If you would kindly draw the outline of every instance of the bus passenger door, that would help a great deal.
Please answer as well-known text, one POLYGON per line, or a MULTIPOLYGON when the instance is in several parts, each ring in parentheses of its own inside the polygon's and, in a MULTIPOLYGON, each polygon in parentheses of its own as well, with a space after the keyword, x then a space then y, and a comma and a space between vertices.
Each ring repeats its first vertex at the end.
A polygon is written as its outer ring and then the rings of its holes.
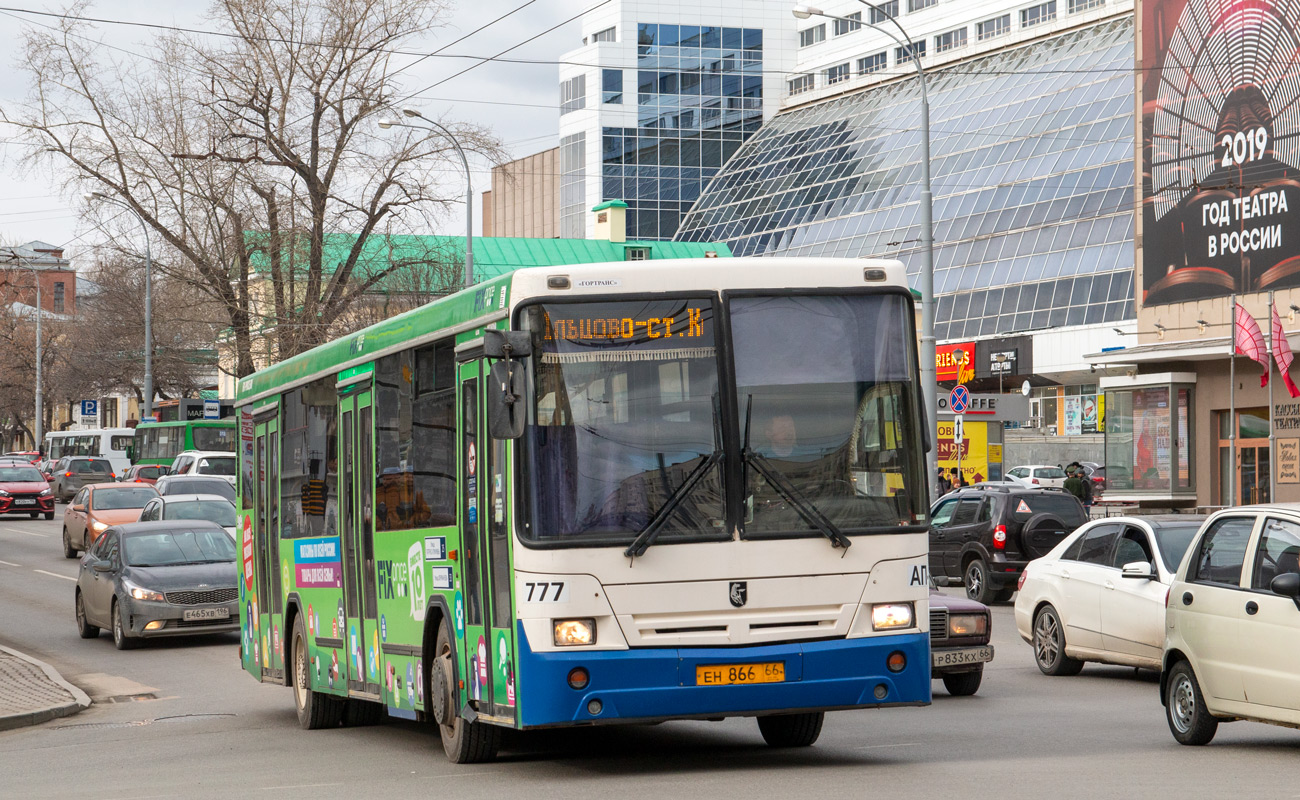
POLYGON ((375 619, 376 597, 373 540, 373 444, 371 392, 367 389, 340 399, 339 453, 341 462, 339 481, 339 508, 344 566, 344 599, 347 628, 344 638, 348 656, 348 687, 353 691, 378 694, 380 662, 379 633, 375 619))
POLYGON ((264 678, 280 678, 283 674, 283 633, 280 629, 283 603, 283 587, 279 552, 280 524, 278 463, 279 447, 277 420, 273 417, 255 425, 255 471, 256 479, 254 495, 257 611, 255 654, 264 678))
POLYGON ((461 541, 465 615, 463 651, 467 693, 479 714, 512 721, 515 717, 515 639, 513 630, 509 552, 509 506, 506 496, 506 443, 492 440, 487 433, 484 390, 486 365, 478 359, 460 366, 462 529, 461 541))

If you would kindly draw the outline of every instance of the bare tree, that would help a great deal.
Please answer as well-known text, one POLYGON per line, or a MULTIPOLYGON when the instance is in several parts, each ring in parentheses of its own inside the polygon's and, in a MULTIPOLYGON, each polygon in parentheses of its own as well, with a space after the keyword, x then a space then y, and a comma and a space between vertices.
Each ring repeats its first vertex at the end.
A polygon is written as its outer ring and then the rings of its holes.
MULTIPOLYGON (((378 239, 428 231, 460 194, 455 185, 443 191, 438 178, 455 175, 450 142, 430 132, 409 128, 401 135, 380 135, 375 125, 399 95, 390 53, 437 24, 445 10, 443 0, 220 0, 212 6, 208 28, 219 37, 171 35, 158 38, 150 64, 117 60, 68 20, 56 33, 33 31, 24 36, 22 62, 33 80, 29 100, 0 117, 20 129, 32 162, 49 164, 66 175, 70 189, 101 192, 121 200, 145 220, 161 273, 192 285, 221 309, 234 341, 237 376, 253 370, 253 338, 273 330, 273 351, 282 359, 322 342, 345 324, 358 300, 410 265, 366 263, 378 239)), ((123 250, 143 251, 134 218, 110 204, 93 207, 100 223, 112 229, 123 250)), ((480 127, 443 120, 465 148, 498 159, 499 143, 480 127)))

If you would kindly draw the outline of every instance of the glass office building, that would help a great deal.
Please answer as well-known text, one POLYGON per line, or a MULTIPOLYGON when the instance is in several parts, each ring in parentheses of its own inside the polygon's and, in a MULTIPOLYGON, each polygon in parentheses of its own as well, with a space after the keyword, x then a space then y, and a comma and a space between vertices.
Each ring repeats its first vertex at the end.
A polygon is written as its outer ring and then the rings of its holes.
MULTIPOLYGON (((945 66, 928 73, 931 109, 937 339, 949 340, 1133 319, 1134 25, 1130 14, 945 66)), ((735 255, 897 257, 915 274, 920 268, 921 143, 919 87, 913 76, 781 112, 750 137, 708 186, 678 229, 678 240, 728 242, 735 255)))

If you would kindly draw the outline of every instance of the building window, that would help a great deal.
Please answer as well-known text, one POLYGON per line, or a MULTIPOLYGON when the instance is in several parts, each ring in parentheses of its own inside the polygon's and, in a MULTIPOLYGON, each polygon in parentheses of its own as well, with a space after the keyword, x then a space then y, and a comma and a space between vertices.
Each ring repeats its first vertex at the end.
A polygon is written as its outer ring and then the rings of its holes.
POLYGON ((623 79, 622 70, 616 69, 602 69, 602 103, 611 104, 622 104, 622 85, 623 79))
POLYGON ((935 36, 935 52, 938 53, 967 45, 967 29, 963 27, 958 29, 940 34, 935 36))
POLYGON ((1006 34, 1011 30, 1011 18, 1009 13, 1004 15, 977 23, 977 40, 982 41, 1006 34))
POLYGON ((561 96, 560 111, 561 115, 584 108, 586 91, 584 74, 561 82, 561 96))
POLYGON ((1083 11, 1104 6, 1106 0, 1069 0, 1069 13, 1073 14, 1083 11))
POLYGON ((1020 21, 1022 28, 1027 28, 1056 19, 1056 0, 1047 0, 1049 1, 1020 11, 1020 21))
POLYGON ((907 5, 909 14, 937 4, 938 0, 909 0, 907 5))
POLYGON ((825 41, 826 35, 826 27, 824 23, 807 29, 799 31, 800 43, 800 47, 807 47, 825 41))
POLYGON ((65 305, 65 284, 62 282, 54 282, 54 288, 53 309, 54 313, 64 313, 65 305))
POLYGON ((647 260, 649 256, 649 252, 647 248, 626 248, 626 261, 642 261, 647 260))
POLYGON ((850 76, 850 63, 845 63, 831 67, 826 70, 826 81, 828 85, 836 84, 848 80, 850 76))
POLYGON ((926 42, 923 40, 918 42, 914 42, 910 47, 899 47, 895 48, 895 60, 896 64, 910 63, 913 59, 914 54, 916 58, 923 58, 926 54, 926 42))
POLYGON ((585 238, 586 191, 584 178, 586 169, 585 131, 561 139, 559 156, 561 177, 560 182, 560 234, 562 238, 585 238))
POLYGON ((862 27, 861 18, 861 12, 855 12, 840 19, 833 20, 833 35, 838 36, 843 35, 850 32, 858 30, 862 27))
POLYGON ((861 76, 881 71, 887 67, 888 63, 887 52, 881 52, 857 60, 857 74, 861 76))
POLYGON ((810 91, 815 87, 814 76, 810 75, 803 75, 788 81, 788 89, 791 96, 810 91))
POLYGON ((601 42, 616 42, 616 27, 610 27, 593 34, 590 38, 592 43, 601 42))
POLYGON ((874 8, 869 9, 868 15, 869 23, 875 25, 898 16, 899 4, 898 0, 890 0, 890 2, 884 3, 877 3, 874 8))

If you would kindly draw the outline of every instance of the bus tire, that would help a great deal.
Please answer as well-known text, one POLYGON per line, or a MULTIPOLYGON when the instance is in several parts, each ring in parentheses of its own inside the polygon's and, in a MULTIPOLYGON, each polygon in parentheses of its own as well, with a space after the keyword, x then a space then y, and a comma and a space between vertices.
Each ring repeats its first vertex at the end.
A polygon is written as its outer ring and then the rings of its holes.
POLYGON ((784 748, 812 746, 818 739, 824 723, 824 712, 803 713, 763 716, 758 718, 758 728, 768 746, 784 748))
POLYGON ((348 698, 344 703, 343 718, 344 725, 348 727, 363 727, 377 725, 382 719, 384 708, 380 703, 354 698, 348 698))
POLYGON ((290 661, 292 672, 291 678, 298 720, 301 727, 309 730, 338 727, 342 719, 344 699, 331 695, 317 692, 311 689, 307 641, 303 626, 302 616, 298 615, 295 620, 291 646, 290 661))
POLYGON ((456 710, 459 697, 458 685, 455 679, 455 657, 454 642, 445 618, 439 624, 436 642, 434 661, 430 671, 430 707, 441 709, 434 717, 441 716, 445 721, 437 723, 443 747, 449 761, 456 764, 481 763, 494 761, 500 744, 500 729, 479 721, 470 722, 459 715, 456 710))

